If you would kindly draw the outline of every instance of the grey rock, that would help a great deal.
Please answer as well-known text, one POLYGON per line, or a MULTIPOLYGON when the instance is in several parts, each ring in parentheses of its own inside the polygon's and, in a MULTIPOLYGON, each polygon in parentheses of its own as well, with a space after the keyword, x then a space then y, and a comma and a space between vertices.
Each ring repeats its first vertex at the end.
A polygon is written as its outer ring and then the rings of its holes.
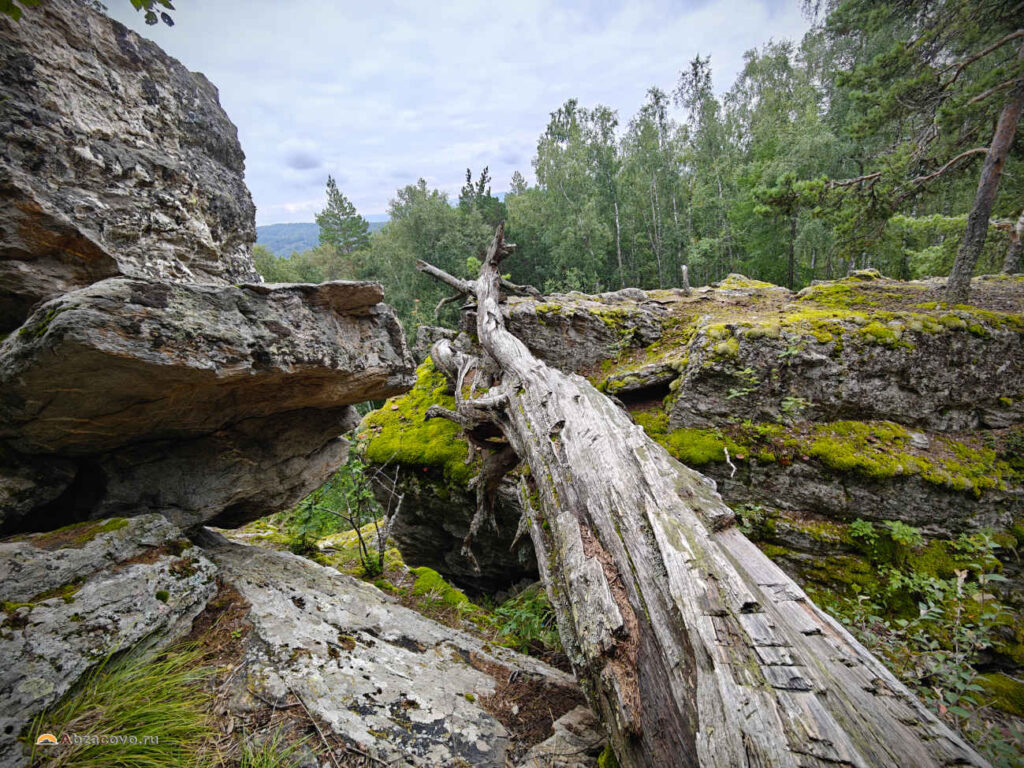
POLYGON ((702 466, 702 471, 716 481, 720 493, 728 505, 757 504, 795 512, 812 512, 827 519, 848 522, 858 518, 876 522, 895 520, 920 528, 928 537, 955 538, 961 534, 990 529, 1006 529, 1024 508, 1024 488, 1012 485, 1002 489, 988 489, 977 495, 971 490, 957 490, 925 481, 918 474, 877 479, 854 473, 835 472, 813 460, 805 462, 797 460, 788 465, 750 461, 739 462, 735 476, 724 462, 702 466))
POLYGON ((979 428, 994 419, 988 412, 1002 414, 1003 425, 1024 420, 1024 402, 1016 402, 1024 390, 1024 332, 988 326, 969 316, 969 322, 983 328, 984 334, 940 327, 934 331, 900 328, 900 345, 875 343, 853 323, 836 321, 834 327, 843 329, 841 337, 822 343, 811 336, 783 333, 777 338, 762 336, 747 339, 746 332, 737 327, 738 350, 734 356, 716 355, 716 344, 706 336, 706 326, 700 329, 688 347, 688 363, 680 379, 675 400, 670 411, 669 427, 705 427, 734 418, 770 421, 779 415, 783 398, 801 398, 809 404, 800 416, 815 421, 854 420, 888 420, 940 432, 979 428), (728 398, 729 389, 746 386, 740 371, 752 369, 759 380, 753 390, 743 397, 728 398), (1010 405, 999 399, 1009 396, 1010 405))
POLYGON ((0 332, 16 327, 35 303, 112 275, 226 284, 259 280, 249 253, 255 240, 254 207, 244 183, 244 159, 235 128, 221 108, 216 88, 201 74, 191 72, 152 43, 84 4, 68 0, 53 0, 28 11, 24 24, 0 18, 0 128, 5 138, 0 171, 0 332))
POLYGON ((407 467, 398 467, 394 488, 388 483, 378 483, 374 490, 385 507, 392 492, 404 496, 401 509, 392 526, 391 537, 408 565, 430 567, 461 587, 476 591, 493 592, 506 589, 524 579, 536 579, 539 574, 530 536, 524 535, 513 545, 521 516, 518 490, 510 480, 500 485, 495 507, 495 526, 482 526, 471 545, 476 566, 463 554, 463 543, 476 510, 476 493, 447 483, 434 474, 407 467))
MULTIPOLYGON (((504 311, 508 328, 545 362, 563 370, 583 371, 629 347, 645 347, 660 338, 666 310, 654 302, 639 302, 632 298, 624 298, 615 293, 592 296, 577 293, 552 295, 537 299, 511 297, 504 311)), ((636 292, 628 291, 629 296, 636 296, 636 292)))
POLYGON ((29 759, 16 739, 34 716, 56 702, 99 663, 115 651, 127 650, 141 643, 165 644, 184 633, 215 591, 215 567, 199 550, 180 538, 181 532, 160 515, 143 516, 83 524, 72 528, 0 542, 0 575, 6 600, 27 605, 7 607, 0 625, 0 698, 5 704, 0 720, 0 767, 25 766, 29 759))
POLYGON ((587 707, 577 707, 564 715, 554 723, 552 736, 531 748, 518 764, 516 768, 596 768, 598 757, 604 748, 606 740, 599 721, 587 707))
POLYGON ((199 544, 217 564, 223 577, 250 602, 254 638, 244 662, 248 677, 247 683, 265 699, 284 703, 291 694, 299 697, 310 712, 348 743, 382 761, 406 766, 506 766, 510 753, 510 733, 484 706, 513 672, 550 702, 554 719, 583 701, 572 677, 535 660, 443 626, 397 604, 395 600, 370 585, 297 556, 227 542, 220 535, 204 529, 199 544))
POLYGON ((442 339, 450 341, 454 341, 458 335, 458 331, 446 328, 436 326, 420 325, 417 329, 417 333, 416 340, 412 348, 412 351, 417 363, 422 363, 429 354, 434 343, 442 339))
POLYGON ((208 434, 234 422, 302 408, 331 408, 395 394, 412 386, 414 365, 393 310, 382 303, 379 285, 363 283, 330 283, 318 286, 226 286, 173 284, 114 277, 57 299, 36 310, 22 329, 0 345, 0 436, 20 452, 91 455, 145 440, 184 439, 208 434))
POLYGON ((179 527, 190 528, 203 522, 230 527, 289 508, 324 483, 347 458, 349 443, 339 436, 355 428, 360 418, 351 405, 334 409, 307 409, 240 421, 206 436, 184 441, 155 441, 120 449, 99 459, 96 470, 103 494, 86 513, 91 517, 159 511, 179 527))

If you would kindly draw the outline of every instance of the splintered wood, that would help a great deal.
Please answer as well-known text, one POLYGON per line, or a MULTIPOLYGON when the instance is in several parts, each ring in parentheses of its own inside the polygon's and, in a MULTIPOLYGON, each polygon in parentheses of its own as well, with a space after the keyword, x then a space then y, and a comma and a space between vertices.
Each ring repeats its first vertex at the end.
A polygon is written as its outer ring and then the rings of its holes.
MULTIPOLYGON (((621 766, 718 766, 903 768, 988 765, 971 747, 932 714, 888 670, 834 620, 815 606, 795 583, 743 536, 710 480, 677 462, 623 411, 581 377, 550 369, 505 328, 500 306, 500 262, 511 251, 499 227, 477 282, 438 278, 477 299, 477 335, 487 358, 479 367, 501 372, 480 402, 458 396, 459 420, 467 430, 497 427, 530 472, 521 484, 522 500, 544 583, 555 609, 563 643, 592 707, 600 714, 621 766)), ((435 361, 466 360, 444 340, 435 347, 435 361)))

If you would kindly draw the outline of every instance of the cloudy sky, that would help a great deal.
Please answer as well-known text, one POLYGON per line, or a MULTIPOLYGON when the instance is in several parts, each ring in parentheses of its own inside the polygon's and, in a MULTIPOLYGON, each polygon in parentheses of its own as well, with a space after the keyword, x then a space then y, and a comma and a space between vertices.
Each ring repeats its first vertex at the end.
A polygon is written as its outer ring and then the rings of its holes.
POLYGON ((741 67, 743 52, 770 39, 799 39, 806 28, 797 0, 602 0, 561 2, 518 0, 495 3, 467 0, 432 2, 297 0, 176 0, 175 27, 147 26, 126 0, 105 0, 111 15, 153 40, 191 69, 205 73, 219 88, 222 104, 237 126, 246 161, 246 178, 257 207, 257 224, 311 220, 323 205, 325 179, 330 173, 363 215, 383 214, 396 189, 421 178, 456 197, 467 168, 490 167, 495 192, 504 191, 517 168, 532 182, 531 158, 550 113, 574 96, 586 107, 601 103, 618 110, 621 125, 637 111, 652 84, 671 91, 683 66, 696 54, 711 55, 716 91, 726 91, 741 67))

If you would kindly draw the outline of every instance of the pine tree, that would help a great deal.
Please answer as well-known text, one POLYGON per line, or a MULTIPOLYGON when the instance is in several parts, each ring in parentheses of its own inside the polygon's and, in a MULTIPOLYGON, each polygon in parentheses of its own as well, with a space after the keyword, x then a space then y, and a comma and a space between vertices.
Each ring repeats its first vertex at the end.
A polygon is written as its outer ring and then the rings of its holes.
POLYGON ((369 241, 369 226, 367 221, 358 214, 354 206, 338 189, 334 178, 328 175, 327 186, 327 206, 316 215, 316 223, 320 226, 319 243, 334 246, 341 254, 349 254, 368 245, 369 241))

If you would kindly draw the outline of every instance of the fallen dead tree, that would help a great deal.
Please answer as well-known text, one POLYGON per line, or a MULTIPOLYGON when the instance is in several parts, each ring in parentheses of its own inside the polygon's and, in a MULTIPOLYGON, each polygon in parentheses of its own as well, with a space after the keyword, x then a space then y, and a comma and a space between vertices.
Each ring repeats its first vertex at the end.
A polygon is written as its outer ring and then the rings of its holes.
POLYGON ((521 485, 527 528, 535 546, 542 577, 556 612, 563 643, 592 706, 600 713, 621 766, 926 766, 987 765, 975 751, 930 712, 888 670, 740 533, 731 513, 706 478, 676 462, 619 408, 579 376, 564 374, 543 364, 505 327, 500 307, 502 282, 498 265, 511 251, 499 227, 477 281, 462 281, 424 263, 419 268, 476 300, 476 329, 484 355, 476 359, 442 340, 433 349, 434 362, 456 383, 456 411, 434 407, 428 415, 456 420, 485 459, 477 482, 480 504, 472 530, 489 521, 489 493, 504 473, 521 461, 529 468, 521 485))

